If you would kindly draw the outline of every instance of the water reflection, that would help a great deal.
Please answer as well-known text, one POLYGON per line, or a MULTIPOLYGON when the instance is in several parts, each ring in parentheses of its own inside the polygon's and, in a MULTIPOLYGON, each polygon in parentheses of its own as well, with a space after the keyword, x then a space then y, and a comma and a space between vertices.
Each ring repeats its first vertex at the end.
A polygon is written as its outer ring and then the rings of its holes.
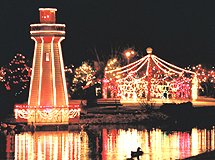
POLYGON ((173 159, 183 159, 183 158, 199 154, 208 150, 215 150, 215 145, 214 128, 210 129, 200 129, 194 128, 190 131, 186 132, 167 132, 157 129, 148 130, 144 129, 139 130, 130 128, 126 129, 108 129, 106 128, 98 129, 98 127, 91 127, 86 131, 74 131, 70 132, 66 131, 36 132, 33 134, 28 132, 14 135, 5 135, 1 134, 0 139, 0 154, 3 159, 29 160, 33 160, 37 159, 42 160, 58 160, 63 159, 80 160, 97 159, 110 160, 114 159, 119 160, 129 158, 131 151, 135 151, 140 146, 145 153, 139 159, 150 160, 173 159))
POLYGON ((82 132, 83 133, 75 132, 72 133, 68 132, 35 132, 34 134, 28 133, 21 134, 17 135, 15 135, 15 159, 26 159, 30 160, 39 159, 52 160, 65 159, 69 159, 76 160, 81 158, 82 160, 88 159, 87 152, 88 154, 88 146, 85 144, 88 144, 88 139, 86 133, 82 132))

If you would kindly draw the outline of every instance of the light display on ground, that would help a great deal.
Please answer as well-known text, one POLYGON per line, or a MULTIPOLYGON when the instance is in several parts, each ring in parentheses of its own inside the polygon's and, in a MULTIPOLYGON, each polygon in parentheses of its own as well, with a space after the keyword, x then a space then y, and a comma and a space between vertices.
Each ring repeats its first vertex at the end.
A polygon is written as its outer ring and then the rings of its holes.
POLYGON ((68 123, 68 119, 72 119, 80 116, 80 106, 78 105, 71 105, 68 107, 61 106, 57 107, 49 106, 38 106, 20 105, 16 105, 15 108, 15 118, 18 119, 20 120, 18 121, 23 121, 22 119, 26 120, 30 122, 35 122, 36 119, 36 123, 47 123, 52 124, 59 123, 63 123, 67 124, 68 123))
MULTIPOLYGON (((103 94, 106 98, 108 92, 112 92, 110 84, 114 84, 117 93, 115 97, 117 97, 123 100, 132 100, 136 101, 137 99, 146 98, 148 101, 152 98, 175 99, 190 99, 194 100, 197 99, 198 91, 198 81, 196 73, 176 66, 163 60, 156 56, 152 54, 152 48, 147 48, 148 55, 134 62, 122 67, 111 70, 106 70, 103 82, 103 94), (108 78, 107 74, 114 74, 116 78, 108 78)), ((114 95, 113 93, 109 95, 114 95)))

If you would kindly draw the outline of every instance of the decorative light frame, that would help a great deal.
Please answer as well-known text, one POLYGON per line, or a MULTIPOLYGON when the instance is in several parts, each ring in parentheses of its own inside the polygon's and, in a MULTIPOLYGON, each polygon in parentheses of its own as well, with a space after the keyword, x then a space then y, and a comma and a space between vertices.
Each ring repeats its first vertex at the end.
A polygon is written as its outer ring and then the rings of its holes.
POLYGON ((150 94, 152 98, 156 98, 179 99, 189 99, 196 100, 198 96, 198 81, 196 73, 176 66, 163 60, 153 54, 149 54, 134 62, 122 67, 111 70, 105 70, 105 75, 103 81, 103 86, 104 93, 103 91, 103 96, 107 98, 107 94, 108 90, 113 93, 111 85, 114 85, 117 90, 117 97, 123 100, 128 100, 135 101, 138 99, 146 98, 146 96, 149 92, 147 87, 149 82, 148 78, 150 75, 150 94), (113 74, 117 75, 121 75, 122 78, 115 78, 107 79, 107 74, 113 74), (153 73, 149 73, 149 68, 151 67, 153 73), (142 75, 142 78, 137 76, 142 75), (167 94, 164 98, 164 93, 167 94))
POLYGON ((15 105, 14 114, 15 112, 15 118, 17 119, 21 118, 20 119, 26 120, 29 123, 33 122, 37 123, 44 123, 42 122, 49 123, 61 123, 63 122, 68 124, 68 119, 77 118, 75 117, 80 117, 80 111, 81 113, 80 105, 70 105, 69 107, 59 106, 38 106, 20 105, 15 105))

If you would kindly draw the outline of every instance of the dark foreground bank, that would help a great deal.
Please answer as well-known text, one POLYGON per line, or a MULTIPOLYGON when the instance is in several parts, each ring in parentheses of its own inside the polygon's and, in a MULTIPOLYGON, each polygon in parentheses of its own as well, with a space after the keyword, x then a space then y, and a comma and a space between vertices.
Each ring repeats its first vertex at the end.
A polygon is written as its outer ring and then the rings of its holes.
POLYGON ((205 152, 195 156, 189 157, 182 160, 214 160, 215 158, 215 151, 207 151, 209 152, 205 152))

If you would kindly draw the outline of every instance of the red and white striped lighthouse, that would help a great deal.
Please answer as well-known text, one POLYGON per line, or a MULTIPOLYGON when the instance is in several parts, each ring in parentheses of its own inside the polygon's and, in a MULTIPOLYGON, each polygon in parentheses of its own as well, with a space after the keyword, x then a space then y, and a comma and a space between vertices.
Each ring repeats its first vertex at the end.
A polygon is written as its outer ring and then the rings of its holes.
POLYGON ((55 14, 58 9, 46 8, 40 8, 40 24, 31 24, 31 37, 35 42, 34 54, 33 63, 33 67, 31 80, 29 96, 28 101, 28 105, 33 106, 68 106, 68 100, 66 84, 65 78, 64 65, 62 55, 61 42, 65 37, 65 24, 56 24, 55 21, 56 21, 55 14))
POLYGON ((65 77, 64 64, 62 55, 61 42, 65 37, 65 24, 56 24, 56 16, 55 16, 57 9, 53 8, 40 8, 40 23, 30 25, 31 29, 30 33, 32 38, 35 42, 33 63, 28 101, 28 105, 15 105, 15 117, 18 122, 24 121, 29 123, 42 124, 67 124, 77 118, 80 114, 80 110, 79 105, 74 105, 69 104, 65 77))

